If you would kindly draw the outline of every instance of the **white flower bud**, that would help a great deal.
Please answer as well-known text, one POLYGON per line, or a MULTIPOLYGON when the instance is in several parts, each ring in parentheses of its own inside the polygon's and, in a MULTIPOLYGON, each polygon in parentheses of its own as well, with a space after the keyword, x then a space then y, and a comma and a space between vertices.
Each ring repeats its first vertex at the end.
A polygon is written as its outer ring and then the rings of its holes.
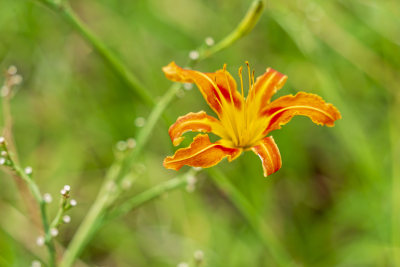
POLYGON ((12 85, 18 85, 22 83, 23 79, 21 75, 15 75, 11 77, 10 81, 12 85))
POLYGON ((70 192, 71 188, 70 185, 65 185, 63 189, 68 192, 70 192))
POLYGON ((10 75, 15 75, 17 73, 17 69, 16 66, 12 65, 8 68, 7 73, 10 75))
POLYGON ((31 267, 41 267, 42 265, 40 261, 36 260, 35 260, 33 261, 32 262, 31 267))
POLYGON ((146 119, 142 117, 139 117, 135 119, 135 125, 138 127, 143 127, 145 125, 146 121, 146 119))
POLYGON ((177 267, 189 267, 189 264, 185 262, 182 262, 178 264, 177 267))
POLYGON ((1 151, 0 155, 4 157, 6 157, 8 155, 7 152, 8 151, 1 151))
POLYGON ((43 199, 45 203, 51 203, 52 202, 52 198, 51 194, 47 193, 46 192, 43 196, 43 199))
POLYGON ((63 222, 67 224, 71 222, 71 217, 69 215, 65 215, 63 218, 63 222))
POLYGON ((197 250, 193 253, 195 254, 193 255, 195 260, 198 262, 202 262, 204 259, 204 252, 201 250, 197 250))
POLYGON ((197 60, 199 57, 200 56, 198 51, 194 50, 192 50, 191 52, 190 50, 189 57, 191 60, 197 60))
POLYGON ((208 37, 205 39, 205 43, 209 46, 213 46, 215 42, 213 38, 212 37, 208 37))
POLYGON ((0 159, 0 165, 4 165, 6 163, 6 159, 2 157, 0 159))
POLYGON ((5 138, 2 136, 0 136, 0 144, 4 144, 5 142, 5 138))
POLYGON ((39 246, 43 246, 45 243, 45 238, 43 236, 39 236, 36 240, 36 244, 39 246))
POLYGON ((130 149, 134 149, 136 146, 136 140, 134 138, 130 138, 125 142, 127 143, 127 147, 130 149))
POLYGON ((183 86, 185 90, 191 90, 193 88, 193 84, 191 83, 184 83, 183 86))
POLYGON ((118 141, 116 145, 117 150, 121 151, 125 151, 127 148, 127 143, 124 141, 118 141))
POLYGON ((29 166, 24 169, 25 174, 29 175, 32 174, 33 170, 32 167, 29 166))
POLYGON ((71 199, 70 201, 70 205, 73 207, 75 207, 77 205, 77 201, 75 199, 71 199))
POLYGON ((50 229, 50 232, 51 236, 55 237, 58 236, 59 232, 57 228, 54 228, 50 229))

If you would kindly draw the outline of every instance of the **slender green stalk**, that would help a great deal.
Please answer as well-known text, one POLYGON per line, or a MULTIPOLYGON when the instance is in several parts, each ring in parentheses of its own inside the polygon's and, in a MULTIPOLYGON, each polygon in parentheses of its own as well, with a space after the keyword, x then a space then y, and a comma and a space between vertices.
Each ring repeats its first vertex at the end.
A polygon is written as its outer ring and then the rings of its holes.
POLYGON ((400 110, 400 95, 398 92, 395 96, 395 100, 392 105, 392 109, 390 114, 392 122, 390 126, 390 134, 392 145, 391 144, 392 154, 392 194, 391 227, 391 232, 392 252, 393 262, 394 266, 400 266, 400 254, 398 253, 400 249, 400 169, 399 165, 400 159, 400 143, 399 139, 400 129, 400 125, 397 118, 400 110))
POLYGON ((246 14, 242 20, 238 25, 234 31, 233 31, 223 39, 214 46, 209 49, 204 51, 200 56, 199 60, 202 60, 230 46, 236 41, 251 31, 257 23, 262 14, 263 10, 264 10, 265 4, 264 0, 256 0, 258 1, 253 1, 251 5, 246 14))
POLYGON ((206 170, 219 188, 227 193, 234 204, 239 210, 248 222, 253 230, 261 240, 265 246, 269 251, 271 255, 280 266, 288 266, 292 265, 290 260, 290 256, 287 254, 274 233, 263 221, 261 217, 257 212, 253 206, 243 195, 217 167, 211 168, 206 170))
POLYGON ((154 106, 155 102, 151 96, 135 75, 131 72, 123 62, 111 52, 109 48, 94 34, 92 32, 70 7, 67 2, 63 4, 56 2, 48 0, 38 0, 54 11, 62 16, 68 24, 78 32, 95 50, 111 68, 135 93, 139 97, 149 106, 154 106))
POLYGON ((62 267, 72 266, 76 259, 83 249, 87 244, 92 237, 94 232, 99 228, 99 224, 102 220, 105 210, 108 206, 110 204, 110 200, 115 192, 116 186, 115 181, 117 178, 120 171, 121 163, 120 161, 116 161, 110 168, 107 174, 102 186, 96 199, 75 234, 69 245, 59 266, 62 267))
POLYGON ((50 232, 50 227, 48 222, 48 218, 46 208, 46 203, 43 198, 37 185, 30 176, 25 173, 18 165, 11 161, 11 167, 16 173, 16 174, 26 182, 35 199, 39 205, 41 217, 43 225, 43 229, 45 234, 45 243, 48 249, 49 253, 49 267, 56 267, 56 252, 54 244, 50 232))
POLYGON ((168 192, 181 188, 189 184, 189 178, 194 175, 196 171, 192 169, 187 172, 172 179, 168 180, 149 189, 137 195, 126 201, 120 206, 114 210, 109 213, 106 218, 108 221, 118 217, 122 216, 135 209, 159 197, 168 192))

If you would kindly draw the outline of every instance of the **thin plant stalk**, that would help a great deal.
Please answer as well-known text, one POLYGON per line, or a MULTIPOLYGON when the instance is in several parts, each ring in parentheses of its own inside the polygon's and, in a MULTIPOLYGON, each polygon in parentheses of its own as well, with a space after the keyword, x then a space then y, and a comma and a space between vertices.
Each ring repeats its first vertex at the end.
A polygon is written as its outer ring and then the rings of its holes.
POLYGON ((217 167, 212 167, 214 168, 207 169, 208 174, 213 178, 213 181, 219 188, 227 193, 231 200, 241 213, 247 221, 253 230, 263 243, 270 253, 272 257, 276 262, 280 266, 290 266, 293 264, 290 260, 290 256, 286 252, 279 241, 274 233, 262 220, 262 219, 253 206, 246 198, 217 167))
POLYGON ((45 244, 48 249, 49 253, 49 267, 56 267, 56 252, 54 243, 50 233, 50 228, 46 208, 46 203, 43 198, 37 185, 30 176, 25 173, 20 167, 12 162, 11 168, 15 171, 17 175, 25 181, 37 203, 39 204, 41 218, 42 220, 43 228, 45 235, 45 244))
POLYGON ((156 105, 154 100, 139 80, 115 54, 101 41, 75 13, 69 5, 68 2, 62 3, 58 1, 57 2, 48 0, 36 0, 44 4, 52 10, 61 15, 61 17, 85 39, 94 49, 111 68, 134 92, 134 93, 150 107, 156 105))
POLYGON ((126 214, 159 197, 169 192, 183 187, 189 185, 189 179, 197 172, 192 169, 185 173, 178 176, 172 179, 170 179, 151 188, 127 200, 123 204, 107 214, 106 218, 108 222, 109 221, 122 216, 126 214))

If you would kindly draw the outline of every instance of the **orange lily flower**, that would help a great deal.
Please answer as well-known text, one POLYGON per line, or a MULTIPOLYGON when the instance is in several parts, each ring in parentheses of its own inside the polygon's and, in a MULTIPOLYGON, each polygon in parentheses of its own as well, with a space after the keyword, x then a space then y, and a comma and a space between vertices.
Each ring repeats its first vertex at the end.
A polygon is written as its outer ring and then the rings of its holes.
POLYGON ((303 92, 299 92, 295 96, 287 95, 279 98, 271 103, 270 99, 277 91, 282 88, 288 77, 270 68, 254 82, 254 72, 250 74, 250 68, 247 62, 249 74, 249 90, 247 98, 244 98, 243 87, 242 68, 238 68, 241 85, 241 95, 237 90, 236 82, 228 72, 225 64, 223 69, 212 73, 203 73, 195 70, 183 69, 172 62, 162 69, 167 78, 173 81, 187 83, 195 83, 210 107, 215 111, 219 120, 207 114, 203 111, 188 114, 179 118, 169 129, 169 134, 174 145, 179 145, 183 139, 182 135, 186 132, 191 131, 206 133, 210 132, 222 138, 213 143, 207 134, 198 134, 189 147, 178 149, 173 156, 164 158, 164 166, 169 169, 178 170, 185 165, 207 168, 215 165, 227 156, 229 162, 237 158, 243 151, 251 150, 261 158, 265 177, 279 170, 282 164, 279 150, 272 136, 265 137, 272 131, 278 129, 283 125, 289 122, 293 116, 298 115, 308 116, 315 123, 321 125, 334 126, 334 121, 341 118, 339 111, 331 104, 325 103, 322 98, 316 95, 303 92))

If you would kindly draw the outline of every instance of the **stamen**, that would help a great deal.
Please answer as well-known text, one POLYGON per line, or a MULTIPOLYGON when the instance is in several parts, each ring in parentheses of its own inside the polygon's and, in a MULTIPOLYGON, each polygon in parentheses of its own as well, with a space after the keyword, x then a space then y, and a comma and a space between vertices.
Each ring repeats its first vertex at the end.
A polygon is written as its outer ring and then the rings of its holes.
POLYGON ((231 103, 233 106, 234 104, 233 98, 230 85, 226 72, 226 64, 224 64, 223 69, 223 70, 225 77, 229 92, 231 103))
MULTIPOLYGON (((230 115, 230 113, 226 112, 226 109, 224 113, 223 111, 220 118, 221 120, 223 119, 222 114, 225 113, 229 113, 227 114, 229 125, 234 133, 237 133, 237 129, 235 129, 234 124, 234 118, 232 119, 230 115)), ((217 97, 215 98, 221 108, 221 110, 224 110, 224 108, 220 100, 217 97)), ((225 98, 223 98, 221 93, 218 87, 218 91, 217 92, 221 99, 222 100, 224 99, 226 102, 225 98)), ((217 86, 217 78, 215 75, 214 79, 214 83, 215 83, 214 87, 217 91, 216 84, 217 86)), ((226 70, 226 64, 224 64, 224 73, 226 70)), ((236 136, 233 137, 235 137, 234 143, 235 143, 239 140, 236 140, 236 136)), ((227 76, 225 72, 225 76, 227 79, 227 76)), ((231 102, 232 100, 232 95, 231 97, 231 102)), ((228 85, 229 87, 229 82, 228 85)), ((229 90, 230 92, 230 89, 229 90)))
POLYGON ((255 82, 255 71, 253 68, 252 75, 252 88, 254 86, 255 82))
POLYGON ((251 80, 252 82, 251 77, 251 70, 249 64, 249 62, 248 61, 244 62, 246 63, 248 69, 249 83, 249 91, 250 91, 252 86, 251 85, 251 80))
MULTIPOLYGON (((244 96, 243 78, 242 75, 242 66, 238 69, 241 85, 241 91, 243 102, 243 112, 244 124, 245 122, 244 128, 242 132, 243 132, 243 138, 247 131, 246 127, 247 128, 246 109, 246 102, 244 96)), ((247 60, 246 63, 247 64, 248 64, 247 60)))

